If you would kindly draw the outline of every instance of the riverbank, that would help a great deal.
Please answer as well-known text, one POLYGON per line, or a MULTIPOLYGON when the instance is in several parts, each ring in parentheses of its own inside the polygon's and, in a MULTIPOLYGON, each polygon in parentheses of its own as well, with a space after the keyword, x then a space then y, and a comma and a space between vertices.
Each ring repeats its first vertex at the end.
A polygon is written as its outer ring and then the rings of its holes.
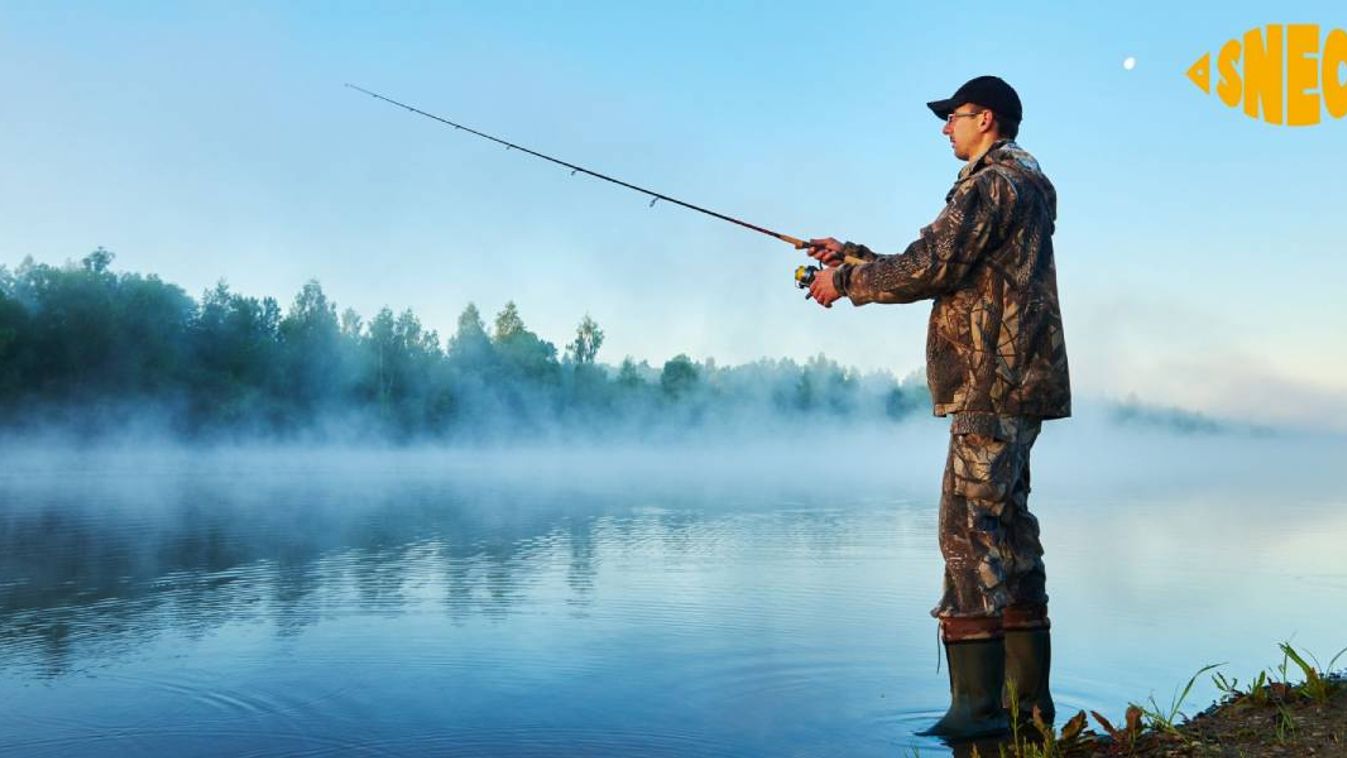
POLYGON ((1306 695, 1303 691, 1280 684, 1266 685, 1260 695, 1246 693, 1218 704, 1180 727, 1179 739, 1167 741, 1157 734, 1147 748, 1150 752, 1137 755, 1302 756, 1306 755, 1347 756, 1347 677, 1341 674, 1324 680, 1329 691, 1322 700, 1306 695))
POLYGON ((1256 756, 1347 756, 1347 672, 1330 673, 1341 652, 1326 665, 1283 642, 1281 663, 1259 673, 1247 685, 1226 677, 1212 665, 1199 670, 1167 708, 1152 700, 1147 706, 1130 704, 1121 723, 1115 724, 1098 712, 1079 712, 1056 729, 1035 718, 1008 741, 956 751, 956 755, 1019 758, 1095 756, 1136 756, 1142 758, 1205 756, 1237 758, 1256 756), (1190 719, 1182 717, 1181 709, 1197 678, 1208 674, 1225 694, 1220 701, 1190 719))

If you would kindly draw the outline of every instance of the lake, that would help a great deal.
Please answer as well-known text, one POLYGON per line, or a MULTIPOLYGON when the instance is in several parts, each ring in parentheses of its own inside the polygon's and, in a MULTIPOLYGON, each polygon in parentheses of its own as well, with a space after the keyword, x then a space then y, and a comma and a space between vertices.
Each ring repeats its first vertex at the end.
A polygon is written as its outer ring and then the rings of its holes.
MULTIPOLYGON (((482 450, 189 449, 144 445, 83 449, 7 443, 0 468, 0 753, 7 755, 864 755, 944 754, 941 744, 912 735, 943 712, 948 692, 930 609, 939 595, 940 566, 934 528, 946 427, 936 421, 794 439, 631 447, 583 445, 482 450)), ((1042 521, 1054 632, 1054 690, 1063 719, 1083 707, 1119 717, 1127 704, 1153 697, 1163 705, 1204 664, 1242 679, 1281 660, 1275 644, 1286 639, 1325 660, 1347 643, 1347 445, 1338 437, 1308 435, 1181 435, 1087 420, 1048 424, 1035 450, 1032 508, 1042 521)), ((1219 694, 1204 676, 1183 709, 1193 714, 1219 694)))

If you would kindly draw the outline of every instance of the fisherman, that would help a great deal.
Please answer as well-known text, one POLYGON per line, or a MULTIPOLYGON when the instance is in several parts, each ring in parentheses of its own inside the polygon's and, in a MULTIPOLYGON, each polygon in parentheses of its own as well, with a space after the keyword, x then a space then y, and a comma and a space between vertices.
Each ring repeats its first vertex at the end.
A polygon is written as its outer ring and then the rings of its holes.
POLYGON ((940 213, 901 254, 879 255, 862 245, 827 238, 810 240, 809 254, 826 264, 810 284, 810 296, 826 308, 843 296, 855 305, 933 300, 927 336, 927 378, 937 416, 952 416, 949 452, 942 484, 938 540, 945 563, 942 597, 934 609, 949 664, 951 703, 945 716, 921 734, 957 741, 1000 735, 1008 729, 1009 681, 1018 695, 1020 713, 1028 717, 1036 706, 1049 723, 1055 714, 1049 687, 1050 639, 1039 523, 1026 505, 1030 487, 1030 452, 1043 420, 1070 416, 1070 389, 1051 238, 1056 212, 1055 190, 1033 157, 1015 142, 1022 116, 1021 102, 1015 90, 997 76, 981 76, 964 83, 951 98, 926 104, 943 123, 955 157, 965 161, 940 213))

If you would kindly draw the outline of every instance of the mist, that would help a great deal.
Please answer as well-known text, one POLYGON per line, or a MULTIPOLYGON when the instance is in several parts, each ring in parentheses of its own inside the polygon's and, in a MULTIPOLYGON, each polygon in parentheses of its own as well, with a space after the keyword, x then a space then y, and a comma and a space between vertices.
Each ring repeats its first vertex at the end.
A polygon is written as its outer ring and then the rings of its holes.
POLYGON ((512 301, 488 324, 473 303, 466 303, 453 334, 444 340, 409 311, 382 310, 368 319, 329 300, 317 282, 307 283, 284 312, 276 300, 235 293, 223 281, 197 299, 152 275, 113 272, 111 252, 99 248, 78 263, 54 266, 26 261, 11 273, 0 267, 0 427, 31 438, 65 435, 84 441, 141 435, 212 444, 262 440, 371 445, 432 441, 477 444, 595 439, 662 440, 691 434, 772 433, 775 429, 860 420, 900 421, 929 403, 919 375, 901 381, 887 373, 860 374, 820 355, 803 363, 767 359, 730 368, 676 354, 658 367, 626 358, 615 365, 599 361, 605 331, 585 314, 571 340, 560 348, 531 330, 512 301))
MULTIPOLYGON (((288 306, 234 292, 224 281, 195 298, 157 276, 113 271, 114 254, 101 248, 78 261, 56 266, 27 260, 12 272, 0 266, 0 437, 13 446, 224 446, 275 445, 371 448, 430 445, 463 448, 556 448, 599 445, 786 446, 789 439, 887 437, 930 422, 930 401, 922 373, 858 372, 820 354, 804 362, 767 358, 732 367, 676 354, 658 366, 629 358, 606 363, 604 327, 585 314, 561 348, 530 329, 513 301, 489 320, 468 302, 447 339, 423 325, 413 311, 385 308, 368 318, 329 300, 317 281, 305 285, 288 306)), ((1086 398, 1076 410, 1095 408, 1118 428, 1164 430, 1187 435, 1276 435, 1276 429, 1145 404, 1133 397, 1121 402, 1086 398)))
MULTIPOLYGON (((558 352, 508 307, 489 328, 470 307, 446 345, 416 326, 415 315, 391 316, 393 339, 380 342, 390 316, 340 318, 312 284, 288 311, 220 289, 198 302, 149 277, 31 266, 7 278, 0 301, 4 423, 0 432, 0 665, 14 710, 3 723, 7 749, 105 753, 101 725, 128 719, 139 748, 177 755, 265 739, 258 751, 301 751, 320 733, 346 753, 371 744, 406 755, 482 743, 484 755, 521 753, 520 744, 598 744, 576 730, 615 735, 631 715, 691 724, 741 754, 773 753, 805 731, 818 749, 888 756, 945 693, 933 669, 930 606, 939 595, 938 507, 949 420, 932 417, 920 376, 862 375, 824 358, 728 366, 676 357, 659 366, 601 363, 599 325, 579 325, 574 342, 558 352), (261 322, 256 342, 237 339, 237 363, 204 314, 224 303, 234 338, 261 322), (157 292, 176 307, 117 310, 104 289, 157 292), (180 328, 112 327, 144 312, 176 314, 180 328), (106 310, 56 307, 61 283, 106 310), (743 729, 745 702, 764 702, 757 713, 772 729, 743 729), (316 372, 289 352, 332 361, 316 372)), ((1347 448, 1342 435, 1262 427, 1142 403, 1083 397, 1068 420, 1046 422, 1033 452, 1031 509, 1041 520, 1059 641, 1063 707, 1117 712, 1217 656, 1242 673, 1263 664, 1274 641, 1292 636, 1315 652, 1340 648, 1341 617, 1302 610, 1343 587, 1341 498, 1335 478, 1347 448)), ((654 754, 645 744, 625 743, 608 752, 654 754)), ((1193 698, 1216 697, 1200 683, 1193 698)))
MULTIPOLYGON (((329 619, 334 602, 361 614, 402 614, 426 601, 418 587, 429 581, 450 620, 498 619, 527 610, 559 591, 573 609, 593 602, 595 577, 615 570, 605 562, 639 560, 646 552, 671 565, 753 553, 753 539, 783 541, 810 561, 830 563, 845 558, 858 519, 886 541, 885 559, 914 564, 919 596, 936 593, 938 553, 932 540, 948 433, 946 421, 919 415, 888 426, 827 427, 810 434, 719 439, 709 436, 639 443, 596 440, 566 446, 539 439, 500 446, 308 444, 278 439, 195 447, 166 437, 82 446, 12 437, 0 444, 0 608, 9 618, 3 638, 13 660, 38 662, 43 679, 79 673, 80 661, 126 661, 163 634, 208 639, 233 625, 262 623, 280 639, 303 635, 329 619), (567 584, 551 591, 548 577, 560 570, 567 584)), ((1301 433, 1182 433, 1168 427, 1118 423, 1114 404, 1086 404, 1073 420, 1047 423, 1034 451, 1032 508, 1043 522, 1053 560, 1106 550, 1129 572, 1099 578, 1118 591, 1149 598, 1149 570, 1134 563, 1171 565, 1199 543, 1223 540, 1238 548, 1230 562, 1306 535, 1288 531, 1286 519, 1325 511, 1347 442, 1336 436, 1301 433), (1125 530, 1136 537, 1127 546, 1115 537, 1125 530)), ((1314 554, 1277 558, 1283 568, 1314 576, 1314 554)), ((1340 539, 1343 523, 1318 521, 1325 545, 1340 539)))

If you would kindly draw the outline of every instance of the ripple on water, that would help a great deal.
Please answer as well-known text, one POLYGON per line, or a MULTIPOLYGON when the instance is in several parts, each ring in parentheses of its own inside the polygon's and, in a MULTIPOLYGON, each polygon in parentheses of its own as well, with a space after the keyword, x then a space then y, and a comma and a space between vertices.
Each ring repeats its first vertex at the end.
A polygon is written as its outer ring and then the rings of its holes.
POLYGON ((449 730, 388 741, 384 746, 394 750, 413 754, 469 756, 549 756, 572 755, 646 756, 720 756, 734 753, 720 742, 693 733, 625 728, 598 729, 573 726, 531 725, 511 728, 449 730))
POLYGON ((176 727, 145 726, 132 728, 121 727, 94 732, 74 733, 7 743, 8 754, 34 757, 55 756, 70 758, 81 756, 107 756, 120 754, 143 755, 243 756, 356 755, 392 756, 405 754, 373 743, 369 739, 357 736, 342 737, 329 734, 299 733, 249 727, 222 727, 205 724, 176 727))
POLYGON ((817 692, 833 687, 839 681, 861 686, 882 682, 883 673, 872 659, 850 656, 837 650, 755 649, 737 654, 703 658, 687 665, 677 686, 677 693, 680 698, 690 701, 714 700, 728 707, 741 702, 768 702, 787 699, 794 695, 817 692))
MULTIPOLYGON (((258 488, 242 469, 236 503, 224 477, 118 505, 95 498, 97 481, 51 506, 29 502, 3 514, 0 592, 0 751, 21 755, 192 754, 685 755, 815 753, 854 755, 943 754, 943 745, 913 735, 939 717, 946 698, 944 674, 932 674, 933 623, 925 616, 940 582, 933 507, 817 508, 811 499, 772 509, 748 498, 745 513, 710 495, 670 501, 682 507, 596 508, 582 498, 541 507, 474 489, 435 496, 385 475, 376 485, 258 488)), ((1058 711, 1096 708, 1110 716, 1153 686, 1164 699, 1217 646, 1227 659, 1229 618, 1248 619, 1271 647, 1278 614, 1247 614, 1272 602, 1313 606, 1343 584, 1341 507, 1290 518, 1262 505, 1233 512, 1225 499, 1192 504, 1161 502, 1165 513, 1189 513, 1187 520, 1151 519, 1138 531, 1132 507, 1056 506, 1051 531, 1054 614, 1078 645, 1058 648, 1058 711), (1198 618, 1175 586, 1186 582, 1207 602, 1198 618), (1137 665, 1137 652, 1172 641, 1157 664, 1137 665), (1193 523, 1219 528, 1220 539, 1191 542, 1193 523), (1216 583, 1231 568, 1262 583, 1216 583), (1192 633, 1173 637, 1173 604, 1192 633), (1100 534, 1133 533, 1123 547, 1096 538, 1100 534)), ((1316 641, 1341 630, 1341 613, 1289 617, 1318 627, 1316 641)))

